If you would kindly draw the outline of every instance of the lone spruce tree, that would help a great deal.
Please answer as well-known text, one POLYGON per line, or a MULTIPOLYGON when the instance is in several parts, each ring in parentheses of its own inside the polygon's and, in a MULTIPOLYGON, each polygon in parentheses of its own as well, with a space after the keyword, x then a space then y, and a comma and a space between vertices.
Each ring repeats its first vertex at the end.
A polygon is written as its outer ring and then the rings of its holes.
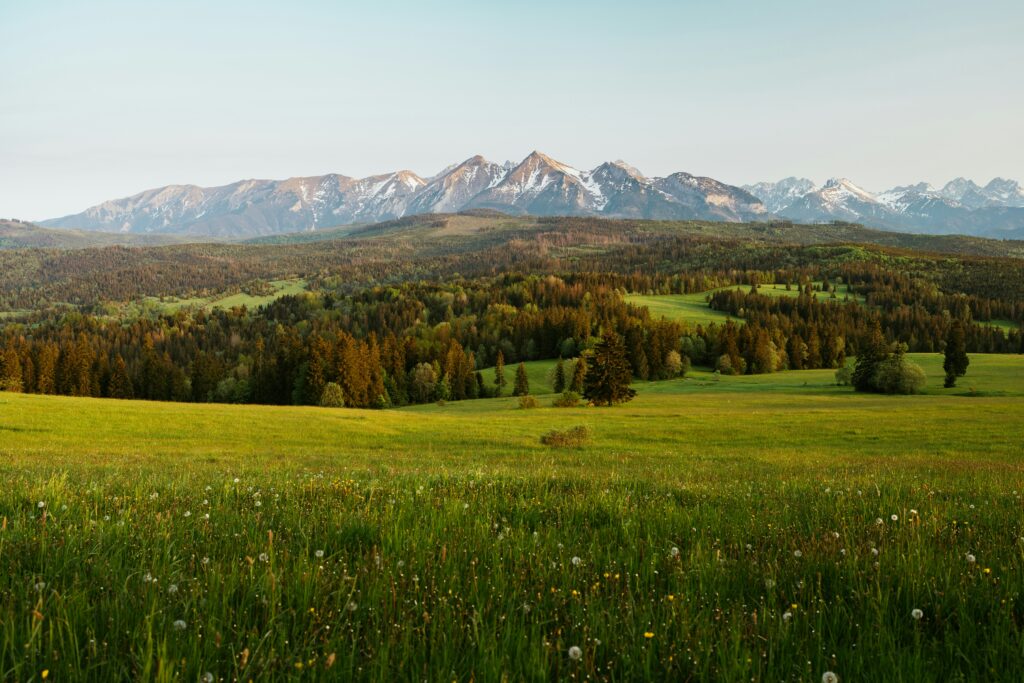
POLYGON ((566 380, 564 360, 560 356, 555 367, 552 383, 552 387, 555 393, 562 393, 566 388, 566 380))
POLYGON ((851 382, 856 391, 867 392, 876 392, 875 379, 879 365, 889 357, 889 348, 884 339, 880 326, 876 323, 869 337, 858 351, 856 364, 852 375, 851 382))
POLYGON ((520 362, 517 367, 513 395, 516 396, 525 396, 529 394, 529 382, 524 362, 520 362))
POLYGON ((494 373, 495 371, 495 384, 497 388, 497 395, 500 396, 507 383, 504 370, 505 366, 503 351, 499 350, 496 359, 494 373))
POLYGON ((957 378, 965 375, 970 362, 966 352, 966 344, 964 327, 961 321, 955 320, 952 324, 947 335, 945 347, 943 368, 946 374, 944 384, 946 388, 955 387, 957 378))
POLYGON ((588 364, 584 384, 584 396, 596 405, 612 405, 629 401, 635 396, 635 391, 629 386, 632 378, 632 372, 622 337, 613 332, 608 332, 598 343, 588 364))
POLYGON ((586 373, 587 373, 587 364, 584 356, 580 355, 574 363, 572 377, 568 389, 581 395, 584 390, 586 373))

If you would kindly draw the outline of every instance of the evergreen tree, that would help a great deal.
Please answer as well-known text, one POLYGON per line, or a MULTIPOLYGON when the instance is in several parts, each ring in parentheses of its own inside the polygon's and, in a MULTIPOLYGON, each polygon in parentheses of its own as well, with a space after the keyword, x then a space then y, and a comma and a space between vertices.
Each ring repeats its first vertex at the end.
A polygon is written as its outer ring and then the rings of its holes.
POLYGON ((133 398, 134 393, 131 380, 128 374, 126 363, 121 355, 117 354, 112 367, 107 391, 107 395, 111 398, 128 399, 133 398))
POLYGON ((507 383, 504 370, 505 366, 504 357, 504 353, 499 349, 496 359, 495 366, 495 384, 497 388, 497 394, 500 396, 504 389, 507 383))
POLYGON ((880 326, 876 323, 873 328, 869 338, 864 342, 858 350, 857 359, 851 380, 855 390, 865 392, 875 391, 875 378, 879 365, 889 357, 889 349, 882 334, 880 326))
POLYGON ((613 332, 609 332, 600 341, 595 348, 586 372, 584 391, 584 396, 596 405, 613 405, 631 400, 635 395, 635 391, 629 386, 632 378, 626 350, 622 337, 613 332))
POLYGON ((22 368, 20 360, 16 350, 12 347, 8 347, 0 357, 0 391, 21 392, 23 387, 22 376, 22 368))
POLYGON ((516 396, 525 396, 529 394, 529 382, 524 362, 520 362, 517 367, 513 395, 516 396))
POLYGON ((566 379, 564 361, 560 356, 555 367, 552 382, 552 388, 555 393, 562 393, 566 387, 566 379))
POLYGON ((957 378, 965 375, 970 362, 966 352, 966 342, 964 328, 960 320, 955 320, 950 327, 946 340, 943 369, 946 373, 944 387, 949 388, 955 387, 957 378))
POLYGON ((587 364, 585 358, 581 355, 576 360, 574 364, 572 377, 569 386, 569 390, 582 395, 585 384, 585 380, 587 372, 587 364))

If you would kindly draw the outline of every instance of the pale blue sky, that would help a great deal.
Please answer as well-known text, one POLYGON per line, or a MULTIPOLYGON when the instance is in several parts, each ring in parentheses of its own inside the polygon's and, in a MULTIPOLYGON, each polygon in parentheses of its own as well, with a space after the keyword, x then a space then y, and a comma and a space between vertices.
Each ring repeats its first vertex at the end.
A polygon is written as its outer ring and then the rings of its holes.
POLYGON ((519 160, 535 148, 583 169, 621 157, 652 176, 683 170, 737 184, 800 174, 819 181, 841 174, 873 190, 921 180, 940 183, 960 174, 984 183, 994 176, 1024 178, 1024 2, 1004 0, 970 2, 638 1, 401 2, 231 1, 0 0, 0 216, 39 219, 75 212, 103 200, 170 183, 222 184, 246 177, 277 178, 335 172, 356 176, 407 168, 426 176, 478 152, 496 161, 519 160))

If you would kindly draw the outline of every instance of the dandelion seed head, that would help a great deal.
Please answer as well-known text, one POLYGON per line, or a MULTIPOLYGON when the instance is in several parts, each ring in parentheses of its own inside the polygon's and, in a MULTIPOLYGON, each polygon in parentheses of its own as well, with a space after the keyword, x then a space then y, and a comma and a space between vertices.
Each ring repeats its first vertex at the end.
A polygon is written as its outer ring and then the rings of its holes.
POLYGON ((179 619, 174 621, 172 625, 175 631, 182 631, 186 629, 187 623, 183 620, 179 619))
POLYGON ((967 554, 966 555, 966 560, 967 562, 972 564, 976 562, 976 558, 975 555, 969 553, 967 554))
POLYGON ((178 586, 175 584, 170 584, 167 589, 169 594, 177 594, 178 590, 178 586))
POLYGON ((835 673, 830 671, 826 671, 822 676, 822 683, 838 683, 839 677, 835 673))
POLYGON ((44 501, 40 501, 37 503, 37 507, 40 509, 41 509, 45 508, 46 504, 44 501))
POLYGON ((670 551, 670 555, 674 558, 679 557, 680 553, 680 551, 678 547, 672 547, 670 551))
POLYGON ((922 619, 923 615, 923 610, 916 608, 911 611, 911 615, 914 620, 918 620, 922 619))
POLYGON ((890 519, 894 522, 898 521, 898 517, 896 514, 892 514, 890 518, 890 519))
POLYGON ((582 562, 581 558, 577 556, 573 556, 571 560, 571 563, 575 566, 579 566, 582 562))
POLYGON ((577 661, 581 659, 583 654, 581 648, 577 646, 571 646, 568 651, 568 655, 571 660, 577 661))
POLYGON ((324 551, 321 549, 317 549, 314 554, 316 558, 323 558, 324 556, 324 551))

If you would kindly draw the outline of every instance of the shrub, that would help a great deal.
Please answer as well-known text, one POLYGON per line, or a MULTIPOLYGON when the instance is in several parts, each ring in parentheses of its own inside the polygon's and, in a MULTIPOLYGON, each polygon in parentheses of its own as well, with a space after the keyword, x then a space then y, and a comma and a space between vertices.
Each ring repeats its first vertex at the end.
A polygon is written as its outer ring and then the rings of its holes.
POLYGON ((554 407, 575 407, 580 404, 581 398, 579 394, 573 391, 565 391, 551 402, 554 407))
POLYGON ((853 369, 845 365, 836 370, 835 375, 835 381, 837 385, 844 386, 848 386, 852 383, 853 369))
POLYGON ((588 443, 591 435, 591 431, 589 427, 584 425, 578 425, 565 430, 553 430, 541 436, 540 440, 542 444, 554 447, 568 448, 575 447, 580 447, 588 443))
POLYGON ((908 359, 901 352, 879 363, 873 382, 875 388, 878 392, 890 394, 913 394, 920 393, 927 384, 927 378, 922 368, 908 359))
POLYGON ((322 407, 339 408, 344 406, 344 402, 343 393, 341 388, 336 382, 328 382, 324 387, 320 397, 319 404, 322 407))
POLYGON ((530 395, 524 395, 519 397, 519 409, 531 409, 539 407, 539 403, 536 398, 530 395))

